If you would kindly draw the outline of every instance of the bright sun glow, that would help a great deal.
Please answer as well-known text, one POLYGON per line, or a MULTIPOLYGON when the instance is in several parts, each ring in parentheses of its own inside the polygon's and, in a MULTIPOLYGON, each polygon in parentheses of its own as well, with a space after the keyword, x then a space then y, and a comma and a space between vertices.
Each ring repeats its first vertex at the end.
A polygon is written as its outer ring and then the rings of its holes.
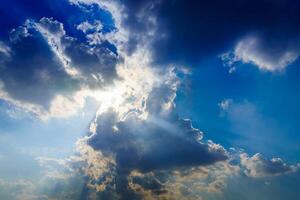
POLYGON ((143 53, 139 52, 139 53, 126 58, 124 63, 117 65, 117 73, 120 78, 114 82, 114 85, 103 90, 92 91, 90 95, 88 95, 92 97, 100 103, 100 107, 98 111, 98 115, 110 109, 114 109, 119 115, 119 119, 122 120, 126 118, 130 114, 135 113, 139 118, 143 119, 147 118, 147 113, 145 110, 145 102, 149 94, 154 87, 162 81, 162 77, 159 77, 158 73, 154 70, 149 67, 149 54, 144 52, 143 53))

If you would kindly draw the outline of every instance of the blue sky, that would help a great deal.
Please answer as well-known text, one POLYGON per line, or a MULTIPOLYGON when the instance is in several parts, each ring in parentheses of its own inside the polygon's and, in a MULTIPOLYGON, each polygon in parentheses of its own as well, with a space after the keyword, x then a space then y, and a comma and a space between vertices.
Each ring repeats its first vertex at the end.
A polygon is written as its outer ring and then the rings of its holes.
POLYGON ((183 115, 192 118, 195 123, 209 134, 216 140, 228 143, 232 146, 237 146, 248 149, 253 152, 258 151, 262 151, 271 156, 275 156, 275 154, 281 154, 296 162, 299 154, 299 139, 298 115, 299 107, 298 98, 299 84, 296 75, 298 72, 297 62, 288 67, 286 71, 278 74, 273 74, 265 72, 261 72, 252 66, 248 65, 239 66, 236 72, 232 74, 228 74, 228 69, 224 68, 217 58, 212 58, 208 61, 202 63, 203 67, 191 75, 189 82, 188 89, 179 96, 177 101, 178 107, 183 115), (233 105, 243 113, 235 113, 227 114, 221 111, 218 104, 225 99, 231 99, 233 105), (189 110, 183 105, 192 105, 193 109, 189 110), (239 139, 248 139, 240 142, 239 139), (231 144, 235 141, 237 144, 231 144), (267 141, 268 145, 264 145, 267 141))
POLYGON ((300 182, 300 135, 299 119, 300 105, 299 59, 300 53, 300 4, 293 1, 250 0, 238 1, 128 0, 44 0, 40 1, 26 0, 12 0, 0 4, 0 199, 8 200, 75 199, 118 199, 122 200, 149 199, 202 199, 206 200, 229 199, 296 199, 299 195, 298 187, 300 182))

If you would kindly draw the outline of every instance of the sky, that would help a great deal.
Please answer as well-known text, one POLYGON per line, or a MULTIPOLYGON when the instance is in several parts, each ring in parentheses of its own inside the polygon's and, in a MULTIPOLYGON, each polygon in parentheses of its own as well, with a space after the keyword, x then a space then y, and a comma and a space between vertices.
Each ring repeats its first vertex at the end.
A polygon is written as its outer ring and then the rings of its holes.
POLYGON ((216 200, 268 200, 297 199, 299 195, 300 175, 300 103, 300 58, 300 2, 289 0, 187 0, 11 0, 0 2, 0 199, 7 200, 216 200))

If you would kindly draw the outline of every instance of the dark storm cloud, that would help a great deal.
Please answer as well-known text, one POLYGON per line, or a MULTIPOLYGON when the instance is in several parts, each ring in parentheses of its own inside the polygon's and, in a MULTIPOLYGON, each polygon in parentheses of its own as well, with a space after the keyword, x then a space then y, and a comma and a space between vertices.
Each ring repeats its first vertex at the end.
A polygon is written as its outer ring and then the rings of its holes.
POLYGON ((296 1, 262 0, 264 1, 252 0, 239 1, 235 0, 224 1, 214 0, 193 0, 187 1, 183 0, 161 1, 157 1, 151 4, 151 1, 144 1, 128 0, 124 2, 129 10, 130 15, 126 22, 131 28, 137 32, 143 32, 147 26, 146 20, 142 23, 137 23, 139 20, 137 13, 146 11, 148 18, 155 13, 158 27, 156 34, 156 41, 153 42, 153 49, 155 53, 156 62, 162 63, 175 62, 179 62, 187 64, 196 64, 207 56, 215 56, 233 47, 239 39, 250 33, 259 33, 262 39, 271 39, 280 43, 274 46, 281 49, 282 43, 285 45, 291 42, 298 41, 300 33, 298 23, 300 19, 300 3, 296 1), (149 9, 145 9, 145 5, 153 5, 148 7, 149 9))

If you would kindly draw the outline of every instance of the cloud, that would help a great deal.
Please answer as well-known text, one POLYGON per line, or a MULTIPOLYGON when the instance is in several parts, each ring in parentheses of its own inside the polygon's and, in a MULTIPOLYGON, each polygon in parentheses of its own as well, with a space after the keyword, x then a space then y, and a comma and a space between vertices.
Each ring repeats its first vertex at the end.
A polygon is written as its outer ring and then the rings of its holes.
POLYGON ((167 121, 163 119, 154 119, 147 122, 140 122, 133 117, 121 122, 117 123, 115 114, 112 112, 110 113, 105 113, 98 118, 97 135, 89 139, 89 143, 93 148, 109 155, 116 155, 117 163, 118 167, 124 170, 128 170, 137 169, 141 171, 145 171, 161 169, 168 169, 180 167, 188 167, 200 165, 207 165, 227 159, 226 151, 222 147, 217 145, 212 142, 206 143, 199 141, 202 136, 201 132, 193 128, 189 120, 177 120, 167 121), (118 128, 115 131, 114 127, 118 128))
POLYGON ((236 62, 241 62, 247 64, 252 64, 256 66, 263 71, 275 72, 282 71, 289 65, 295 61, 299 57, 300 51, 294 44, 280 44, 279 42, 275 43, 266 39, 261 38, 258 36, 249 36, 240 40, 237 44, 232 52, 224 53, 226 54, 221 55, 221 58, 225 64, 230 68, 230 72, 234 71, 236 62))
POLYGON ((231 99, 225 99, 221 101, 218 105, 222 112, 223 111, 227 111, 233 103, 233 100, 231 99))
POLYGON ((7 45, 2 42, 0 42, 0 52, 1 54, 0 55, 3 54, 2 56, 10 56, 10 49, 7 45))
POLYGON ((136 2, 126 1, 122 2, 116 1, 111 1, 103 0, 105 1, 89 0, 69 0, 71 4, 79 6, 86 5, 96 5, 105 10, 111 13, 115 24, 115 28, 112 32, 106 33, 102 31, 93 31, 86 36, 89 42, 94 45, 102 42, 107 41, 116 46, 118 50, 129 55, 135 52, 139 48, 145 48, 149 49, 153 42, 157 39, 164 36, 164 34, 161 34, 158 28, 157 23, 156 11, 159 6, 161 1, 157 0, 153 1, 142 1, 136 2))
POLYGON ((119 61, 119 57, 105 47, 92 47, 87 44, 81 43, 75 38, 68 36, 64 29, 63 24, 51 18, 43 18, 36 22, 28 19, 23 25, 12 30, 10 34, 10 41, 7 45, 1 42, 0 61, 2 63, 0 79, 1 92, 0 90, 1 98, 22 108, 35 114, 39 117, 43 119, 51 117, 66 117, 76 113, 76 110, 84 106, 84 100, 89 90, 101 89, 105 86, 113 84, 113 80, 117 78, 116 69, 116 65, 119 61))
MULTIPOLYGON (((98 115, 96 133, 91 135, 86 141, 85 148, 90 149, 101 154, 106 159, 100 159, 101 163, 111 157, 114 161, 112 165, 104 170, 110 173, 100 173, 98 178, 95 179, 90 176, 91 181, 90 188, 101 188, 100 194, 110 191, 113 184, 116 187, 114 192, 123 199, 144 199, 147 197, 154 199, 172 199, 180 197, 184 199, 201 197, 201 191, 210 192, 221 192, 226 185, 226 179, 230 176, 236 174, 238 167, 232 166, 227 162, 228 157, 227 152, 221 145, 216 144, 211 141, 206 142, 202 140, 202 133, 198 130, 192 127, 191 121, 187 120, 173 119, 153 119, 149 116, 146 120, 136 118, 134 115, 128 118, 124 121, 118 122, 116 114, 112 111, 98 115), (226 170, 227 166, 230 169, 227 174, 226 170), (191 186, 186 187, 187 183, 191 186), (194 191, 190 194, 189 195, 189 191, 194 191)), ((97 165, 98 162, 92 161, 93 165, 97 165)), ((88 169, 90 175, 92 170, 88 169)))
MULTIPOLYGON (((210 141, 202 141, 203 133, 199 130, 194 128, 191 121, 187 119, 179 119, 176 113, 174 100, 176 96, 177 88, 180 82, 173 67, 163 69, 151 66, 152 56, 147 45, 142 43, 146 47, 129 53, 124 47, 116 45, 123 56, 123 62, 117 65, 116 70, 119 78, 109 90, 99 94, 99 98, 102 98, 102 103, 96 115, 95 120, 91 123, 89 135, 79 140, 77 144, 79 156, 76 160, 82 162, 79 166, 82 171, 89 179, 86 183, 88 190, 87 195, 95 195, 105 200, 107 195, 119 196, 124 199, 143 199, 143 195, 136 191, 137 184, 146 190, 150 189, 152 194, 151 186, 141 183, 146 181, 155 182, 155 178, 146 174, 161 172, 166 175, 171 172, 191 169, 197 167, 213 166, 217 163, 227 162, 228 156, 227 152, 222 146, 210 141), (132 180, 132 173, 142 173, 140 184, 136 183, 136 177, 132 180)), ((210 188, 216 188, 224 183, 221 180, 211 184, 210 188)), ((158 195, 161 199, 165 195, 158 195)), ((171 174, 168 179, 172 179, 171 174)))
POLYGON ((90 31, 93 32, 97 32, 101 30, 102 30, 103 26, 101 22, 102 21, 96 20, 94 20, 92 24, 87 21, 85 21, 79 24, 79 26, 78 24, 76 28, 79 30, 80 30, 84 33, 86 33, 90 31))
MULTIPOLYGON (((122 199, 143 199, 147 197, 154 199, 167 197, 171 199, 180 193, 178 179, 183 181, 180 187, 184 188, 184 182, 189 182, 188 178, 183 177, 196 176, 197 172, 194 168, 202 170, 198 168, 207 168, 210 174, 209 178, 198 179, 205 183, 197 185, 195 179, 195 192, 201 188, 206 192, 219 190, 226 186, 225 181, 227 175, 217 174, 217 168, 222 168, 224 173, 224 165, 228 165, 229 168, 233 169, 228 162, 229 156, 227 152, 222 146, 211 141, 203 141, 203 133, 199 130, 194 128, 191 121, 187 119, 179 119, 175 111, 175 106, 174 101, 179 82, 173 70, 160 72, 147 68, 152 76, 158 78, 145 83, 141 82, 140 75, 136 73, 137 77, 131 77, 130 79, 136 85, 135 79, 137 79, 141 88, 137 87, 133 93, 129 93, 128 97, 125 96, 123 103, 110 107, 100 108, 95 120, 91 125, 91 129, 90 135, 83 140, 80 146, 88 151, 92 151, 99 155, 101 162, 105 160, 111 160, 111 165, 104 165, 107 169, 103 171, 96 177, 91 176, 93 169, 88 169, 90 180, 89 188, 99 188, 99 195, 103 195, 108 192, 116 194, 122 199), (158 174, 165 177, 165 182, 157 181, 158 177, 152 174, 158 174), (176 173, 182 174, 175 180, 176 173), (133 107, 127 107, 128 103, 133 107), (171 181, 173 184, 166 184, 171 181), (170 194, 175 191, 177 194, 170 194)), ((128 69, 135 70, 134 65, 130 65, 128 69)), ((200 193, 196 193, 194 197, 200 198, 200 193)), ((92 160, 93 165, 97 165, 96 159, 92 160)), ((188 197, 187 193, 182 193, 182 197, 188 197)), ((127 89, 125 94, 131 91, 127 89)), ((133 74, 131 73, 126 73, 122 75, 133 74)))
POLYGON ((53 51, 61 61, 67 73, 72 76, 78 76, 82 79, 87 79, 88 84, 93 85, 93 87, 98 87, 104 84, 110 83, 116 76, 116 71, 115 66, 118 60, 117 56, 107 48, 101 47, 97 47, 99 48, 89 46, 86 44, 78 42, 77 38, 72 38, 66 35, 62 24, 52 19, 46 18, 42 18, 39 23, 36 24, 37 29, 41 32, 46 40, 53 51), (94 80, 95 83, 93 83, 90 79, 94 80))
POLYGON ((133 171, 129 176, 129 188, 141 196, 142 199, 181 199, 185 200, 192 199, 205 199, 203 196, 208 193, 220 193, 226 186, 226 179, 230 177, 235 175, 238 171, 238 167, 234 167, 222 162, 212 166, 204 167, 197 167, 190 169, 185 169, 169 171, 160 171, 145 173, 141 173, 137 171, 133 171))
POLYGON ((13 200, 47 200, 48 196, 47 195, 39 194, 37 193, 37 189, 36 185, 32 182, 27 180, 20 179, 15 181, 10 181, 2 179, 0 179, 0 192, 2 197, 13 200))
POLYGON ((244 173, 248 176, 256 178, 272 176, 277 176, 282 175, 288 173, 294 172, 298 170, 300 165, 289 165, 283 162, 284 161, 280 158, 273 158, 269 160, 265 158, 260 154, 258 153, 250 157, 245 153, 240 154, 241 164, 245 168, 244 173))

